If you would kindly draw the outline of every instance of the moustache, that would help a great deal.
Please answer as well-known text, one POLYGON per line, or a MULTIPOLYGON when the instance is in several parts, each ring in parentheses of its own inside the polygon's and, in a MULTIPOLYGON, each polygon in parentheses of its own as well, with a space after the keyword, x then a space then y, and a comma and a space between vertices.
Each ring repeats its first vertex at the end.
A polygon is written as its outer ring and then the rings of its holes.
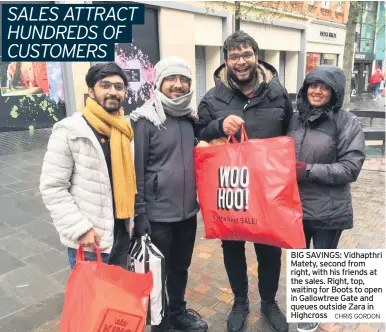
POLYGON ((119 102, 120 100, 118 97, 110 96, 107 97, 106 96, 104 100, 106 101, 109 100, 114 100, 119 102))
POLYGON ((235 67, 236 70, 246 70, 251 68, 251 66, 247 65, 248 66, 239 67, 235 67))

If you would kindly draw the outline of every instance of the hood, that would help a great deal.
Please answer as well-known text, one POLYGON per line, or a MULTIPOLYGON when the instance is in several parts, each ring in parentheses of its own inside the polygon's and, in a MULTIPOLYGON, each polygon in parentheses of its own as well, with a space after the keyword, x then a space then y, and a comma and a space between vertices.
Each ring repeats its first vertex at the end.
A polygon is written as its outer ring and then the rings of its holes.
POLYGON ((307 75, 299 92, 297 96, 297 108, 300 113, 304 113, 311 109, 310 105, 307 98, 307 87, 311 84, 317 82, 321 82, 329 86, 332 90, 332 95, 331 100, 329 104, 325 106, 325 110, 338 111, 342 107, 344 99, 345 85, 345 76, 343 70, 335 66, 326 65, 322 65, 315 68, 310 72, 307 75))
MULTIPOLYGON (((269 64, 263 61, 259 60, 257 65, 258 75, 259 78, 257 82, 256 91, 262 81, 268 84, 276 76, 278 76, 277 72, 275 68, 269 64)), ((216 85, 221 84, 225 85, 227 88, 234 89, 238 89, 236 83, 229 82, 225 63, 218 67, 214 73, 214 80, 216 85)))

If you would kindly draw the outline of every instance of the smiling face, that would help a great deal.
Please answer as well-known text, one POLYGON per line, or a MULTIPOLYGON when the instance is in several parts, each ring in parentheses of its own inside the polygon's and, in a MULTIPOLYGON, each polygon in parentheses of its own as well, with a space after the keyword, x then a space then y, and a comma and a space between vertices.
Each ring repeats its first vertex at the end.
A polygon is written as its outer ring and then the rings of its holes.
POLYGON ((313 83, 309 85, 307 92, 307 97, 310 104, 314 107, 320 107, 324 105, 328 104, 331 99, 332 91, 330 87, 323 83, 313 83))
POLYGON ((189 93, 190 91, 191 80, 189 78, 182 75, 171 75, 166 77, 165 77, 162 82, 161 88, 161 92, 167 97, 170 99, 175 99, 179 97, 183 96, 189 93))
POLYGON ((243 45, 239 48, 230 50, 227 56, 226 62, 226 66, 229 73, 233 80, 240 85, 246 84, 251 82, 256 76, 256 66, 258 59, 251 46, 247 45, 243 45))
POLYGON ((123 79, 118 75, 114 75, 112 76, 108 76, 96 82, 95 86, 93 88, 89 88, 89 96, 93 99, 108 112, 111 113, 118 112, 123 104, 125 98, 126 90, 123 79))

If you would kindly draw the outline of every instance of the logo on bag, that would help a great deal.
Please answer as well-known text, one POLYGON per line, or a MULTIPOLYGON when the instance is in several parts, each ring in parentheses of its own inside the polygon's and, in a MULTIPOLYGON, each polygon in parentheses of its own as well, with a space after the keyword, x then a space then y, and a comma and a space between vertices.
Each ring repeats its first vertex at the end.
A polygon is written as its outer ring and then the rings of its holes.
POLYGON ((138 331, 141 320, 142 317, 111 309, 108 309, 106 314, 99 328, 98 332, 133 332, 138 331))
POLYGON ((231 210, 238 211, 243 210, 244 212, 248 210, 249 192, 249 169, 245 166, 243 167, 220 167, 218 170, 218 174, 219 188, 217 192, 217 210, 231 210))

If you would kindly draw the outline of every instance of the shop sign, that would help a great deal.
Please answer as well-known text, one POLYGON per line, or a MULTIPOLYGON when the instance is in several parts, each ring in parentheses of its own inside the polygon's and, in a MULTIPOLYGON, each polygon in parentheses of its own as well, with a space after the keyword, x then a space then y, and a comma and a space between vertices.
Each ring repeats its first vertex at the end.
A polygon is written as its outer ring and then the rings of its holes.
POLYGON ((345 30, 340 28, 330 27, 324 25, 318 24, 310 24, 307 33, 309 42, 322 43, 326 44, 343 45, 345 44, 345 30))
POLYGON ((320 31, 320 37, 323 39, 336 39, 336 33, 327 31, 320 31))
POLYGON ((370 53, 358 52, 355 55, 355 59, 358 60, 373 61, 374 59, 374 54, 370 53))

